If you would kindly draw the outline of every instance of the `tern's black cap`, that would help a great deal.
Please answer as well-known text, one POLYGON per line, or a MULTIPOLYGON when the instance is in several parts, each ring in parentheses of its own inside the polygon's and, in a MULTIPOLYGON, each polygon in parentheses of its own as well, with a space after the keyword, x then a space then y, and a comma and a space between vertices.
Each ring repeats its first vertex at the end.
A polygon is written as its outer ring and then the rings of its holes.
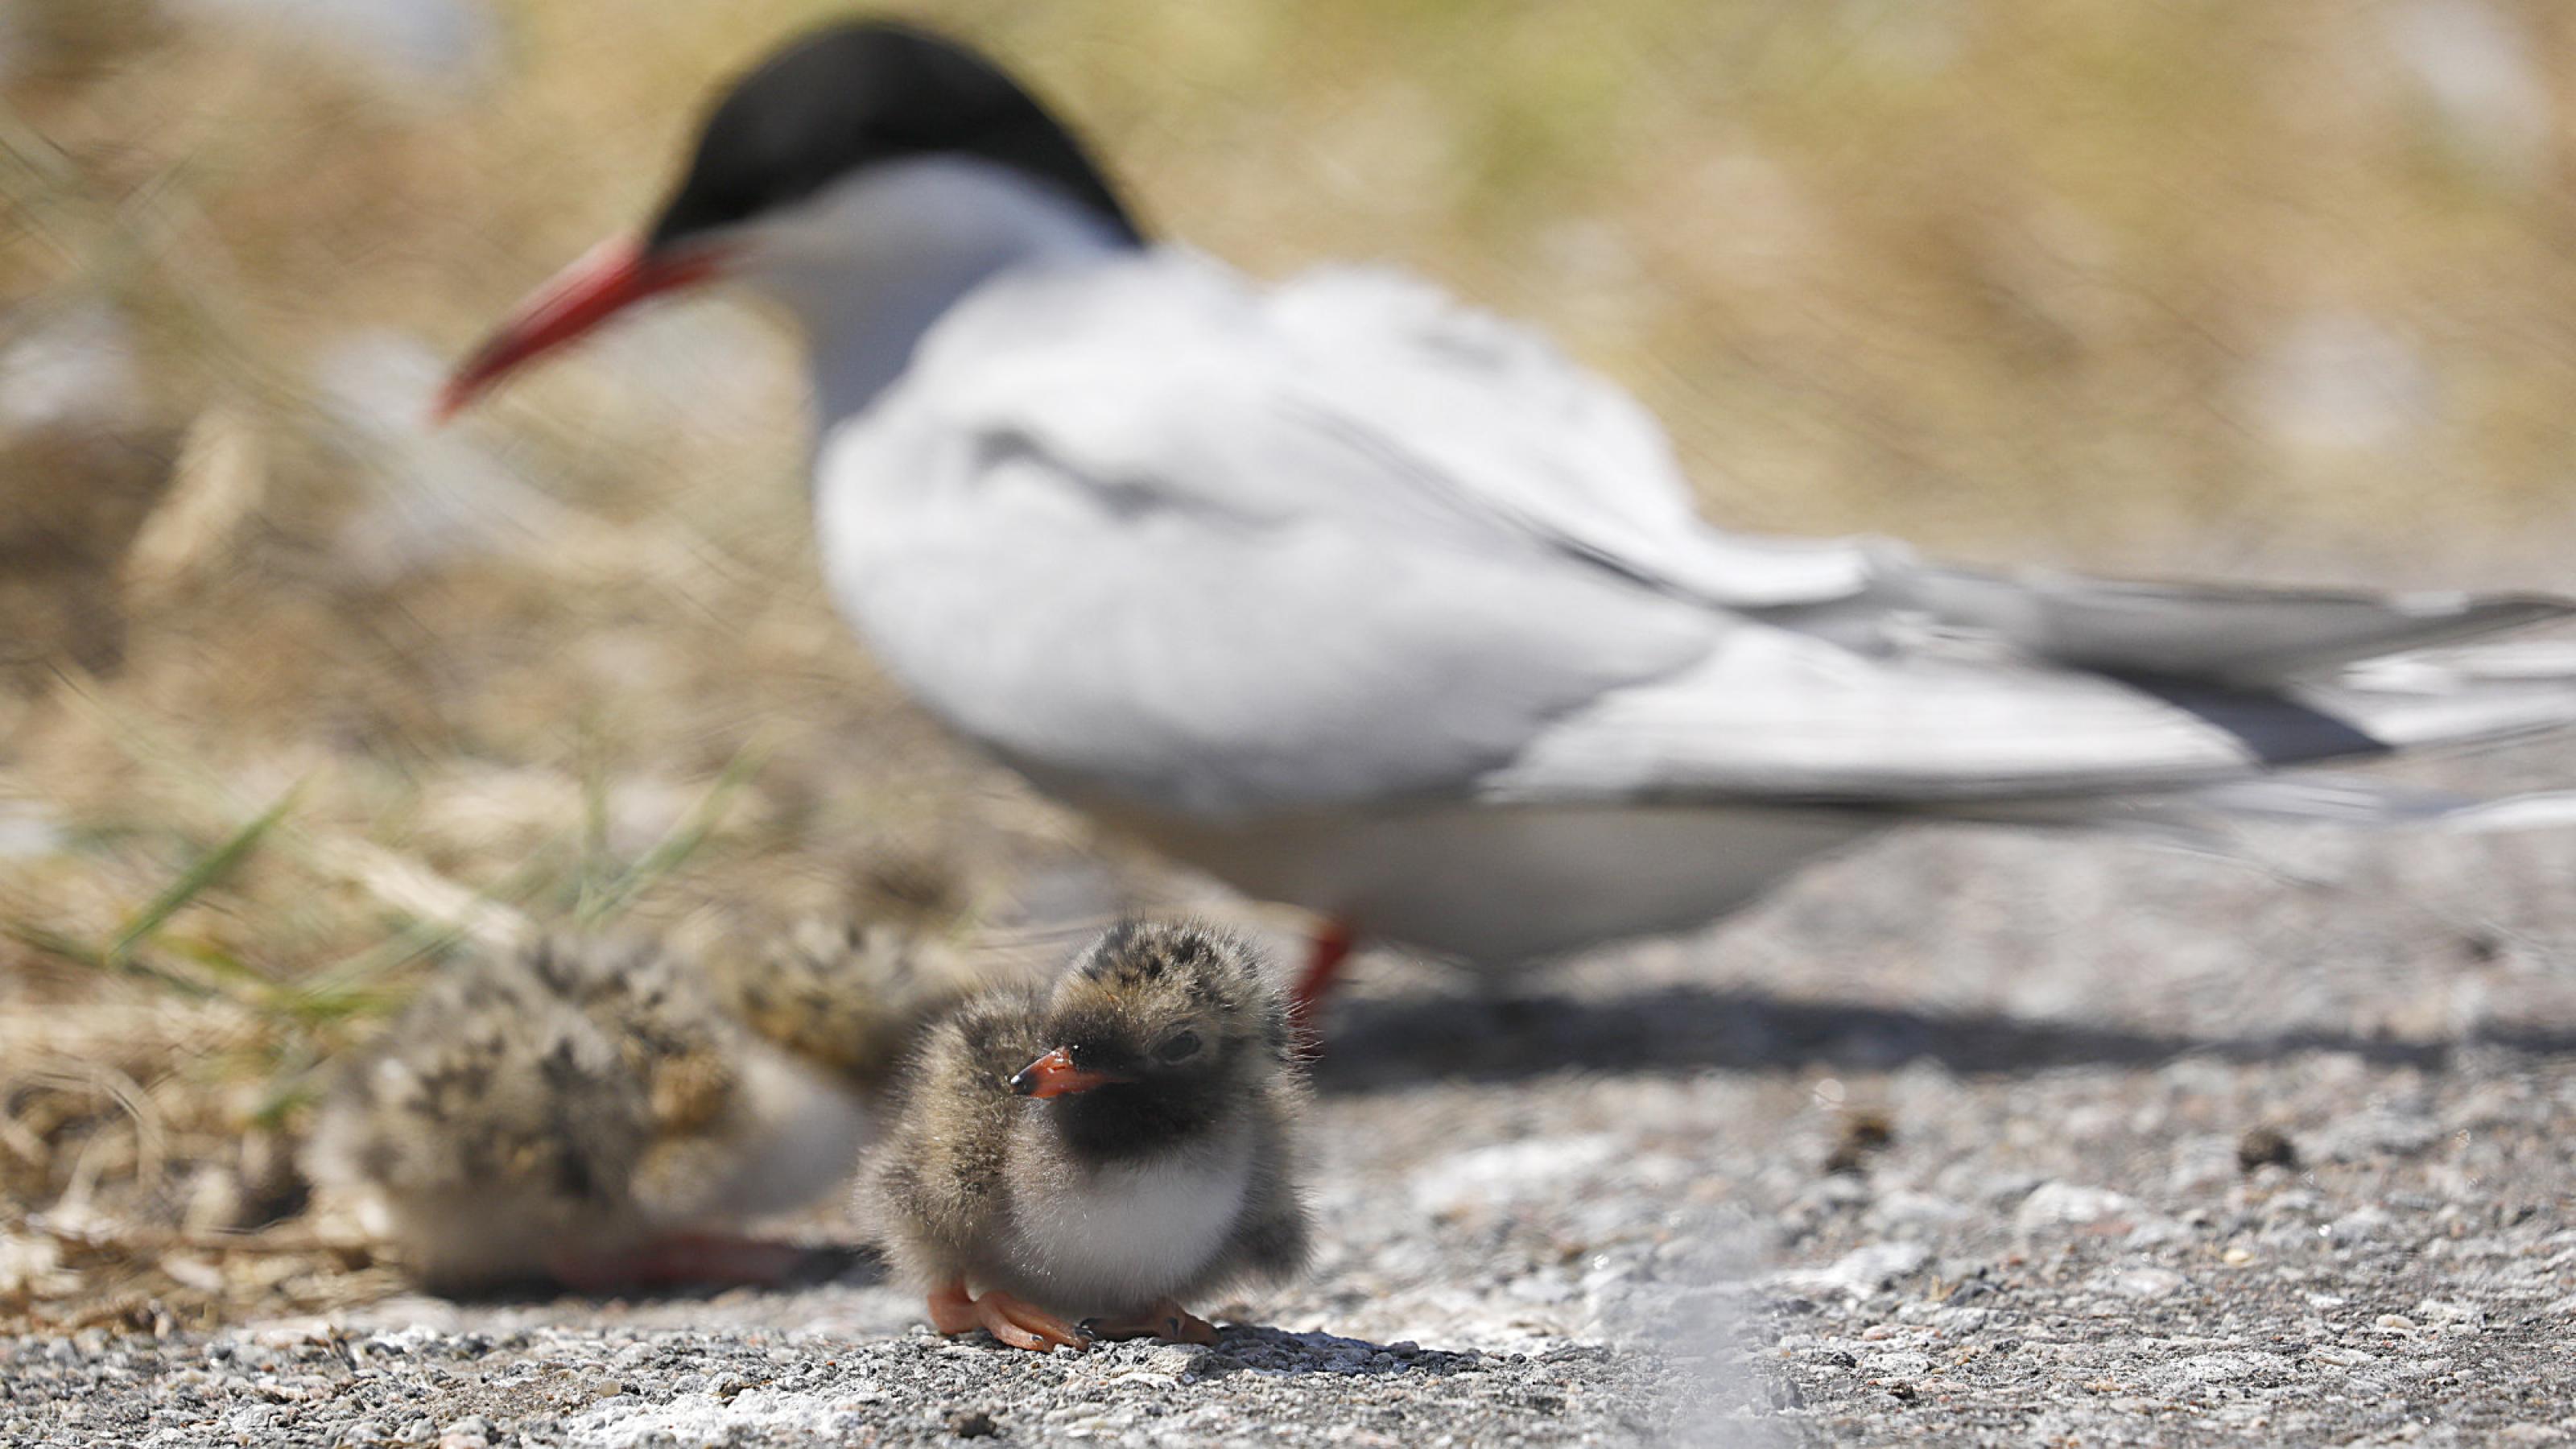
POLYGON ((647 245, 656 248, 799 201, 873 163, 942 154, 982 158, 1046 182, 1095 212, 1130 241, 1142 239, 1130 216, 1073 136, 999 67, 962 45, 908 25, 869 19, 829 27, 795 41, 743 77, 710 115, 682 184, 651 229, 647 245))

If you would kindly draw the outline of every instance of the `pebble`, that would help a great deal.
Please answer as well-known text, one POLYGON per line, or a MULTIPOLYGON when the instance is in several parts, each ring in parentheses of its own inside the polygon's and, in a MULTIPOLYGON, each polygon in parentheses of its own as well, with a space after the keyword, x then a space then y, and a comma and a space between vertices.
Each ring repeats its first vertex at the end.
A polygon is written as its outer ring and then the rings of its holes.
POLYGON ((1931 1356, 1919 1352, 1896 1351, 1870 1354, 1861 1359, 1859 1367, 1862 1374, 1880 1377, 1914 1378, 1928 1373, 1931 1366, 1931 1356))
POLYGON ((2145 1266, 2117 1270, 2098 1280, 2103 1290, 2122 1297, 2145 1301, 2162 1299, 2183 1288, 2188 1281, 2181 1273, 2161 1267, 2145 1266))
POLYGON ((2074 1226, 2085 1226, 2126 1217, 2135 1210, 2135 1202, 2129 1196, 2108 1189, 2052 1180, 2034 1189, 2014 1212, 2015 1231, 2028 1236, 2074 1226))
POLYGON ((1920 1242, 1890 1241, 1859 1247, 1821 1270, 1792 1271, 1774 1276, 1773 1282, 1808 1292, 1835 1292, 1864 1297, 1880 1291, 1891 1281, 1919 1271, 1931 1260, 1931 1250, 1920 1242))
POLYGON ((2250 1173, 2267 1166, 2289 1168, 2297 1166, 2298 1156, 2295 1145, 2288 1135, 2276 1127, 2262 1126, 2250 1129, 2240 1138, 2236 1148, 2236 1159, 2242 1171, 2250 1173))

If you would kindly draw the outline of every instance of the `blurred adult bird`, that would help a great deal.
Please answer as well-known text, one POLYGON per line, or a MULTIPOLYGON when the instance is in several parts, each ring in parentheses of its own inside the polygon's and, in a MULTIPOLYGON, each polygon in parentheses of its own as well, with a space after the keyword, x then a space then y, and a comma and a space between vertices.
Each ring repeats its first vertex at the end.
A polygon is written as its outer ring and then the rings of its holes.
POLYGON ((1749 538, 1702 523, 1662 432, 1632 400, 1531 335, 1390 271, 1328 267, 1270 286, 1147 235, 1075 137, 995 63, 960 44, 903 24, 858 20, 803 37, 739 80, 706 120, 693 160, 641 240, 607 243, 542 290, 451 378, 445 410, 642 299, 724 278, 742 282, 803 322, 822 424, 813 503, 833 596, 891 674, 946 723, 1047 790, 1258 897, 1310 907, 1326 922, 1303 988, 1310 996, 1361 934, 1497 967, 1713 919, 1812 858, 1917 816, 2079 823, 2202 809, 2378 821, 2451 809, 2371 788, 2269 781, 2277 767, 2508 737, 2576 719, 2576 686, 2563 669, 2523 673, 2478 654, 2387 670, 2377 660, 2564 618, 2570 605, 2543 597, 2258 590, 1947 568, 1880 541, 1749 538))

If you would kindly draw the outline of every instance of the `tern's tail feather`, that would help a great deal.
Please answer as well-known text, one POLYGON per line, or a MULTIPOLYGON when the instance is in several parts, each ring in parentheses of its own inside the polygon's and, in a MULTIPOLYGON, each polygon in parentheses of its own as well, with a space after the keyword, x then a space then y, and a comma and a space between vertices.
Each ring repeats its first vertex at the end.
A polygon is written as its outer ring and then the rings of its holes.
MULTIPOLYGON (((2284 767, 2496 742, 2576 727, 2576 649, 2511 641, 2403 654, 2256 683, 2162 670, 2071 667, 2061 659, 1927 648, 1872 654, 1784 629, 1743 629, 1691 669, 1605 696, 1552 724, 1515 761, 1478 782, 1490 799, 1582 803, 1611 798, 1764 800, 1887 810, 2074 820, 2115 816, 2140 799, 2174 801, 2206 787, 2265 777, 2284 767)), ((2473 606, 2463 612, 2487 629, 2508 627, 2473 606)))
MULTIPOLYGON (((2576 727, 2576 642, 2490 638, 2576 618, 2576 603, 2539 596, 2442 594, 2397 595, 2118 583, 2070 577, 2012 581, 1955 571, 1926 570, 1913 582, 1942 617, 1998 632, 2029 653, 2110 673, 2236 737, 2262 766, 2281 766, 2394 752, 2489 744, 2576 727)), ((2268 775, 2204 784, 2150 798, 2199 818, 2418 825, 2479 832, 2576 823, 2576 794, 2563 791, 2487 802, 2347 780, 2268 775)))
MULTIPOLYGON (((2174 698, 2256 745, 2268 765, 2391 751, 2484 744, 2576 726, 2576 648, 2554 643, 2505 643, 2377 660, 2341 670, 2330 684, 2291 684, 2269 694, 2215 693, 2213 700, 2252 700, 2240 720, 2177 687, 2174 698), (2299 710, 2296 740, 2281 730, 2282 706, 2293 701, 2299 710), (2345 730, 2365 748, 2336 749, 2331 734, 2345 730)), ((2005 805, 1991 815, 2033 822, 2133 825, 2194 836, 2231 823, 2419 828, 2450 834, 2482 834, 2576 826, 2576 789, 2485 798, 2331 774, 2254 775, 2145 794, 2064 797, 2005 805)))
POLYGON ((1911 603, 1943 621, 1989 631, 2031 654, 2093 669, 2254 685, 2328 672, 2347 664, 2524 628, 2576 615, 2576 604, 2538 596, 2271 589, 2114 581, 2055 574, 1996 575, 1926 565, 1896 579, 1911 603))
MULTIPOLYGON (((2278 694, 2349 727, 2389 751, 2492 743, 2576 726, 2576 650, 2553 644, 2501 643, 2376 659, 2334 671, 2331 678, 2316 683, 2284 682, 2278 694)), ((2310 758, 2346 752, 2321 750, 2310 758)))

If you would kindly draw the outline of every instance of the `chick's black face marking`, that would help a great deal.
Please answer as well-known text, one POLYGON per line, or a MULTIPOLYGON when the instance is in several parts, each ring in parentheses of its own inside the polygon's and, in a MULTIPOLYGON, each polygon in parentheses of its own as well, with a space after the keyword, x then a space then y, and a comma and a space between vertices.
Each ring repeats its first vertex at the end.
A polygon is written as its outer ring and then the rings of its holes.
POLYGON ((1070 1052, 1081 1070, 1109 1072, 1127 1078, 1052 1100, 1045 1105, 1068 1146, 1086 1157, 1109 1162, 1177 1147, 1202 1134, 1224 1118, 1231 1107, 1213 1072, 1162 1065, 1125 1043, 1105 1044, 1096 1039, 1075 1041, 1070 1052))
POLYGON ((1284 1014, 1251 953, 1240 945, 1195 928, 1124 924, 1105 935, 1060 984, 1045 1027, 1046 1040, 1066 1050, 1075 1068, 1116 1080, 1048 1101, 1045 1108, 1069 1147, 1096 1160, 1119 1160, 1176 1147, 1233 1119, 1251 1099, 1274 1056, 1273 1018, 1284 1014))
POLYGON ((744 77, 709 116, 687 174, 649 233, 648 251, 658 251, 797 202, 874 163, 948 154, 989 161, 1048 184, 1089 209, 1129 242, 1141 242, 1140 231, 1078 141, 1000 69, 963 47, 912 27, 872 20, 828 28, 795 42, 744 77))

